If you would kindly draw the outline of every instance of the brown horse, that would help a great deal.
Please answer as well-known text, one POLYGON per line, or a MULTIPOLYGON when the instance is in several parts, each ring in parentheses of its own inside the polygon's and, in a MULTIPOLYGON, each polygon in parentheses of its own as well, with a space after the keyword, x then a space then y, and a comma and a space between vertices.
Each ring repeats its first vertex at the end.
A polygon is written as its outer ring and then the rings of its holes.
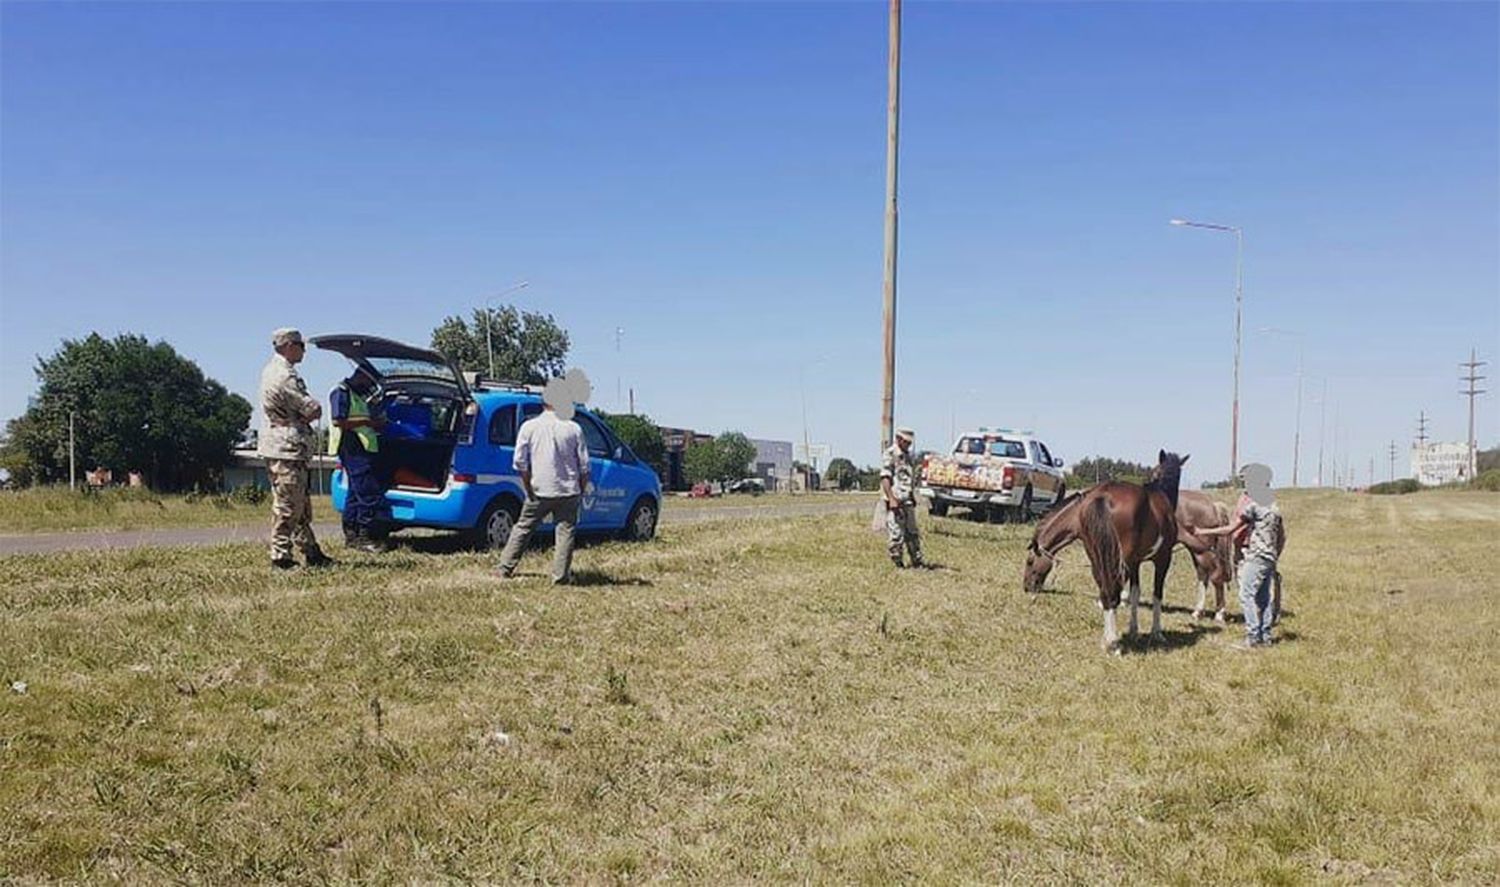
POLYGON ((1178 497, 1181 469, 1189 457, 1160 450, 1157 466, 1145 486, 1116 482, 1100 484, 1084 494, 1081 503, 1081 539, 1088 554, 1104 617, 1102 645, 1107 652, 1120 653, 1120 642, 1114 621, 1124 586, 1129 583, 1131 610, 1128 635, 1133 638, 1138 634, 1139 576, 1141 564, 1150 560, 1154 566, 1153 604, 1151 641, 1164 641, 1161 631, 1161 609, 1163 590, 1178 535, 1175 515, 1178 497))
POLYGON ((1215 622, 1226 622, 1225 587, 1232 575, 1231 549, 1228 537, 1218 537, 1210 542, 1194 535, 1197 530, 1218 527, 1230 522, 1229 508, 1198 491, 1180 491, 1176 512, 1179 540, 1193 557, 1199 586, 1197 602, 1192 614, 1195 619, 1202 617, 1210 583, 1215 591, 1215 622), (1190 542, 1206 543, 1212 546, 1212 552, 1195 551, 1190 542))
MULTIPOLYGON (((1213 542, 1199 539, 1184 540, 1183 536, 1199 529, 1221 526, 1229 520, 1228 509, 1204 494, 1194 491, 1180 491, 1175 515, 1178 527, 1178 542, 1187 546, 1189 542, 1197 542, 1199 547, 1212 546, 1210 551, 1194 551, 1190 548, 1199 585, 1198 603, 1193 613, 1194 618, 1201 618, 1210 585, 1214 586, 1217 606, 1216 621, 1223 622, 1225 618, 1225 586, 1229 578, 1228 543, 1221 537, 1213 542)), ((1056 562, 1060 551, 1078 539, 1081 532, 1081 509, 1082 493, 1075 493, 1053 508, 1038 525, 1030 542, 1023 577, 1024 589, 1031 594, 1039 593, 1056 562)))

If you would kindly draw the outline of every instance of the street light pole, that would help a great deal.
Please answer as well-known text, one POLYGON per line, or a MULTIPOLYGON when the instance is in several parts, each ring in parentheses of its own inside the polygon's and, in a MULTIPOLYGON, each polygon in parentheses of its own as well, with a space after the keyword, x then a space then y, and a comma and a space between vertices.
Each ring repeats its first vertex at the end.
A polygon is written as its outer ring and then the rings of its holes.
POLYGON ((884 244, 883 322, 883 353, 884 361, 882 394, 881 445, 882 452, 892 444, 894 428, 895 334, 897 246, 897 187, 899 128, 899 84, 901 0, 890 0, 889 17, 886 201, 884 244))
POLYGON ((1192 227, 1224 232, 1232 232, 1236 238, 1235 326, 1232 408, 1231 454, 1230 478, 1238 477, 1237 447, 1238 443, 1239 408, 1239 391, 1242 327, 1242 269, 1243 243, 1242 228, 1235 226, 1176 219, 1172 219, 1169 223, 1175 226, 1192 227))
POLYGON ((485 307, 486 345, 488 363, 488 377, 493 380, 495 375, 493 347, 492 342, 492 314, 489 304, 502 297, 525 288, 529 286, 529 281, 522 281, 486 299, 485 307))

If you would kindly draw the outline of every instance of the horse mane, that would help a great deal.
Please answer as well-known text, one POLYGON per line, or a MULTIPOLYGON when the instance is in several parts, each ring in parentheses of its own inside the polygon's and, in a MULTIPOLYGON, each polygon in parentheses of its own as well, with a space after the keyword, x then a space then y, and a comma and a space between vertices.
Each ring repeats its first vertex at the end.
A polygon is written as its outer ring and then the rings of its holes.
POLYGON ((1110 589, 1111 593, 1123 584, 1122 574, 1123 566, 1119 544, 1110 515, 1108 498, 1102 496, 1095 499, 1083 513, 1081 523, 1081 538, 1088 554, 1095 582, 1101 590, 1110 589))
POLYGON ((1058 521, 1072 517, 1072 513, 1082 500, 1084 494, 1080 492, 1073 492, 1058 503, 1047 513, 1037 525, 1034 531, 1028 549, 1054 557, 1057 552, 1047 551, 1041 547, 1040 542, 1042 535, 1050 531, 1056 526, 1058 521))

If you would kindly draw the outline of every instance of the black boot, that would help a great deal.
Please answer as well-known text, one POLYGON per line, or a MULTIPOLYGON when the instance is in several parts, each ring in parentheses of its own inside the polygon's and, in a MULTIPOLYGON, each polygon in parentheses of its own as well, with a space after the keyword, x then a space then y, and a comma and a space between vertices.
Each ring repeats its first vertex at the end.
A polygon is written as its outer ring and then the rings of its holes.
POLYGON ((312 549, 305 554, 305 561, 307 566, 311 568, 320 568, 334 566, 338 562, 329 557, 319 549, 312 549))

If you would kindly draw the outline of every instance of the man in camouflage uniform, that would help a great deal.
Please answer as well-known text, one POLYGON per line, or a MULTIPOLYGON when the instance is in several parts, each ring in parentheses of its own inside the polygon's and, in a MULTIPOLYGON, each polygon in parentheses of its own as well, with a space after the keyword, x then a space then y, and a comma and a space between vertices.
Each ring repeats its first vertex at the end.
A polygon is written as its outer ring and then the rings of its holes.
POLYGON ((912 567, 927 567, 922 555, 916 512, 917 465, 911 449, 914 442, 914 431, 908 427, 896 430, 896 442, 885 451, 881 472, 881 488, 887 507, 888 553, 896 567, 903 568, 903 548, 909 553, 912 567))
POLYGON ((294 546, 301 550, 308 567, 323 566, 333 562, 320 549, 312 531, 307 462, 315 450, 315 436, 310 424, 321 416, 321 404, 310 396, 294 366, 304 358, 306 345, 297 329, 283 328, 273 332, 272 343, 276 353, 262 370, 259 393, 264 422, 258 441, 258 452, 265 459, 273 494, 273 518, 271 548, 272 567, 288 570, 296 565, 293 555, 294 546))

